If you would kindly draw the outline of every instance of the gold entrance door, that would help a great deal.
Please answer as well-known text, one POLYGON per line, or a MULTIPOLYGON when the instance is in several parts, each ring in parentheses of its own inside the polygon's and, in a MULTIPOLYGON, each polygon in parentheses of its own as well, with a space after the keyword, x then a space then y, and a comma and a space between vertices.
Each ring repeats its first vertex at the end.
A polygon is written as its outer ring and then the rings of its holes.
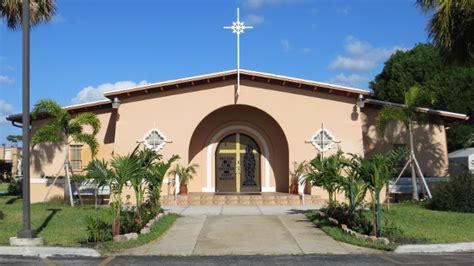
POLYGON ((216 151, 216 192, 260 192, 260 151, 258 145, 253 139, 246 135, 238 133, 235 133, 224 138, 219 144, 216 151))

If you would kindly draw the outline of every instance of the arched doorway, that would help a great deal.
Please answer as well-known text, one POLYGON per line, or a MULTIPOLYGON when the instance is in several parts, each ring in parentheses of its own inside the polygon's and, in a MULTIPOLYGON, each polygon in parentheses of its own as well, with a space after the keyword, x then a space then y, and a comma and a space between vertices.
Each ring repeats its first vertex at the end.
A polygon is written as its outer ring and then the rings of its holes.
MULTIPOLYGON (((193 181, 196 186, 200 186, 200 191, 205 192, 219 192, 216 183, 216 178, 218 163, 216 152, 221 141, 232 134, 240 133, 250 137, 256 143, 260 153, 259 168, 259 192, 287 192, 289 187, 289 152, 287 139, 283 130, 275 119, 269 114, 262 110, 252 106, 235 104, 227 106, 217 109, 205 116, 195 128, 189 143, 188 159, 189 163, 196 163, 201 166, 198 171, 201 177, 193 181)), ((236 192, 236 184, 234 180, 234 190, 236 192)))
POLYGON ((215 155, 216 172, 215 176, 216 192, 261 192, 261 167, 260 149, 256 141, 249 136, 241 133, 234 133, 223 138, 218 144, 215 155))

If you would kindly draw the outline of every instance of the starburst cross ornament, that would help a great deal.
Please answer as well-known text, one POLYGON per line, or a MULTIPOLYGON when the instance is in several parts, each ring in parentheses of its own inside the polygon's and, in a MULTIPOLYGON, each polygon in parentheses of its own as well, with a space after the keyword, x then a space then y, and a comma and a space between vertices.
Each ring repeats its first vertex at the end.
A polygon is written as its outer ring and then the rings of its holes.
POLYGON ((237 82, 236 99, 238 98, 240 91, 240 34, 243 34, 246 29, 253 29, 253 27, 251 26, 246 26, 245 23, 240 21, 239 7, 238 9, 237 7, 237 19, 233 24, 232 26, 225 26, 224 29, 231 29, 233 33, 237 35, 237 82))

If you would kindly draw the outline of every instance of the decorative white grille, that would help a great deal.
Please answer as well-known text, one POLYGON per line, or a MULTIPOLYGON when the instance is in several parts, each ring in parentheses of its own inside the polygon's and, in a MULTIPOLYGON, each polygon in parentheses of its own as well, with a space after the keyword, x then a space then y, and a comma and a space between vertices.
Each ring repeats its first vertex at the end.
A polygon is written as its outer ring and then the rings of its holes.
POLYGON ((153 129, 145 135, 144 140, 143 140, 146 147, 153 150, 158 151, 162 149, 167 142, 167 140, 165 136, 157 129, 153 129))
POLYGON ((311 142, 316 149, 323 152, 330 150, 336 141, 332 134, 324 128, 322 128, 317 131, 317 133, 311 138, 311 142))

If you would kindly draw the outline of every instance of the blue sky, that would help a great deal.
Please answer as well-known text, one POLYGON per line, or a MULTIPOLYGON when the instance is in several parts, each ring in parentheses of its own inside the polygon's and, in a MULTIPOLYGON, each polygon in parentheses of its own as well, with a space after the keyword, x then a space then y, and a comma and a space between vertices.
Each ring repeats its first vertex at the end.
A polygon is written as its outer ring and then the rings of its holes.
MULTIPOLYGON (((31 34, 31 104, 42 98, 51 98, 63 105, 68 105, 98 99, 102 92, 142 84, 226 70, 235 68, 235 35, 222 28, 235 21, 237 7, 241 7, 241 20, 255 28, 243 34, 241 40, 241 68, 363 88, 368 88, 367 84, 383 67, 383 63, 395 50, 412 48, 416 43, 428 41, 425 29, 428 18, 417 9, 413 0, 282 0, 203 0, 199 1, 183 0, 57 0, 57 13, 52 22, 34 27, 31 34)), ((22 133, 4 120, 4 116, 21 111, 21 31, 8 30, 3 20, 0 24, 0 143, 4 143, 6 135, 22 133)))

